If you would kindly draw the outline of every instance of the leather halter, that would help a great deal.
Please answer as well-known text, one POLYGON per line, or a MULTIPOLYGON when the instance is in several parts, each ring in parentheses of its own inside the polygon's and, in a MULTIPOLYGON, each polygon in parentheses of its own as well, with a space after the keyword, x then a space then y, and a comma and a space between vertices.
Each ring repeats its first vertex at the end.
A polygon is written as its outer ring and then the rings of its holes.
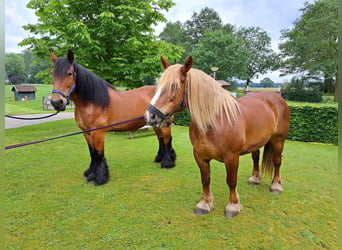
POLYGON ((71 93, 75 90, 76 84, 75 86, 76 78, 76 72, 74 72, 74 82, 70 89, 69 90, 67 94, 66 94, 63 92, 59 90, 53 89, 52 93, 56 93, 59 94, 65 98, 66 98, 67 102, 66 105, 70 104, 70 97, 71 93))
POLYGON ((167 122, 166 127, 168 127, 171 125, 169 120, 174 114, 174 113, 178 112, 187 106, 186 100, 187 90, 188 89, 185 89, 183 98, 181 102, 177 105, 173 111, 172 111, 167 115, 151 104, 148 105, 147 110, 151 113, 162 119, 162 121, 166 121, 167 122))

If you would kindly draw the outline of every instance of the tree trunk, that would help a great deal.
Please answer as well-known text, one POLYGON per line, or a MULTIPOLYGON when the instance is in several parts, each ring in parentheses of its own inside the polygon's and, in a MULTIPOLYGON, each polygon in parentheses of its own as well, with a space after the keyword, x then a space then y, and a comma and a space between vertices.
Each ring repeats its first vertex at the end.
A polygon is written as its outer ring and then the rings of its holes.
POLYGON ((249 90, 249 85, 251 80, 249 79, 251 78, 247 78, 246 83, 245 92, 248 92, 249 90))

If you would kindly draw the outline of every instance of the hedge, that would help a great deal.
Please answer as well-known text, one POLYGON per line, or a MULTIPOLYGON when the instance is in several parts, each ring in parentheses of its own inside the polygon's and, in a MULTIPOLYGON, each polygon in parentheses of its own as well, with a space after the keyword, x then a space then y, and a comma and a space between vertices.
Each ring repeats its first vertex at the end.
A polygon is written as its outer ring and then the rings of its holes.
POLYGON ((291 101, 310 102, 314 102, 318 103, 322 102, 323 98, 323 93, 318 89, 282 89, 281 92, 282 97, 286 100, 291 101))
POLYGON ((314 142, 329 143, 338 144, 338 111, 337 107, 325 106, 318 107, 314 106, 290 106, 291 113, 290 124, 290 128, 289 132, 288 139, 293 140, 308 142, 314 142))
MULTIPOLYGON (((290 123, 290 127, 288 137, 289 140, 301 141, 306 142, 316 142, 338 144, 338 108, 331 106, 296 106, 291 104, 289 105, 291 112, 290 123)), ((189 126, 190 120, 191 122, 191 117, 188 110, 175 114, 174 124, 184 126, 189 126)))

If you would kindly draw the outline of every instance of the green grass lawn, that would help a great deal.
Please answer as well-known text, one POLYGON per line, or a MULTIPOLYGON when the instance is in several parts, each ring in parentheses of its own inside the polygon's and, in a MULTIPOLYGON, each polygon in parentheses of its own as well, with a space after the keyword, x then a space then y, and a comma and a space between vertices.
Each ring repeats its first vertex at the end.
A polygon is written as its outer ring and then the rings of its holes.
POLYGON ((11 90, 13 86, 14 85, 5 85, 5 114, 27 114, 46 113, 51 113, 54 111, 48 110, 43 111, 43 104, 42 100, 43 96, 51 95, 51 93, 53 89, 53 85, 40 84, 36 84, 34 85, 37 89, 36 96, 36 100, 31 100, 26 103, 25 101, 14 101, 14 95, 12 91, 11 90))
MULTIPOLYGON (((244 210, 235 218, 224 218, 223 212, 228 200, 228 189, 225 183, 225 169, 221 163, 212 161, 212 187, 215 200, 215 208, 209 215, 195 216, 193 210, 201 195, 201 186, 199 170, 192 156, 192 148, 188 136, 188 127, 173 126, 173 144, 177 154, 177 166, 169 170, 161 169, 159 164, 153 162, 157 147, 157 141, 152 130, 140 130, 135 135, 135 139, 129 139, 129 133, 108 133, 106 137, 106 155, 111 174, 110 182, 102 186, 91 186, 86 183, 82 175, 88 167, 90 159, 86 142, 81 135, 5 151, 6 162, 5 173, 5 224, 7 249, 268 249, 336 249, 337 211, 337 146, 287 141, 284 152, 283 165, 281 169, 284 191, 281 195, 276 195, 269 192, 270 179, 264 178, 260 186, 248 186, 247 181, 252 169, 251 155, 242 156, 240 162, 238 189, 244 210)), ((72 119, 6 130, 5 145, 9 145, 56 136, 79 131, 72 119)))

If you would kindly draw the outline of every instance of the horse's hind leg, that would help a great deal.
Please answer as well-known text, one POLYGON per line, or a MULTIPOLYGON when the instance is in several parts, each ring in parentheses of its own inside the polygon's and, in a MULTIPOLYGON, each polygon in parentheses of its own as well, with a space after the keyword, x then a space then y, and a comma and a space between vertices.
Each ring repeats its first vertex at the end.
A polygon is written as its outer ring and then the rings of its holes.
POLYGON ((249 179, 248 181, 249 185, 259 185, 261 180, 260 175, 259 166, 260 150, 258 150, 252 153, 253 164, 253 168, 252 175, 249 179))
POLYGON ((274 171, 274 175, 271 186, 270 191, 277 194, 283 192, 282 184, 281 179, 280 172, 280 168, 282 160, 282 154, 284 146, 285 139, 281 139, 274 142, 272 142, 273 152, 273 157, 274 171))
POLYGON ((109 172, 105 157, 104 156, 104 132, 99 131, 100 133, 93 132, 92 134, 85 134, 85 137, 88 143, 91 160, 90 167, 83 173, 86 178, 88 183, 95 185, 100 185, 104 184, 109 181, 109 172))

